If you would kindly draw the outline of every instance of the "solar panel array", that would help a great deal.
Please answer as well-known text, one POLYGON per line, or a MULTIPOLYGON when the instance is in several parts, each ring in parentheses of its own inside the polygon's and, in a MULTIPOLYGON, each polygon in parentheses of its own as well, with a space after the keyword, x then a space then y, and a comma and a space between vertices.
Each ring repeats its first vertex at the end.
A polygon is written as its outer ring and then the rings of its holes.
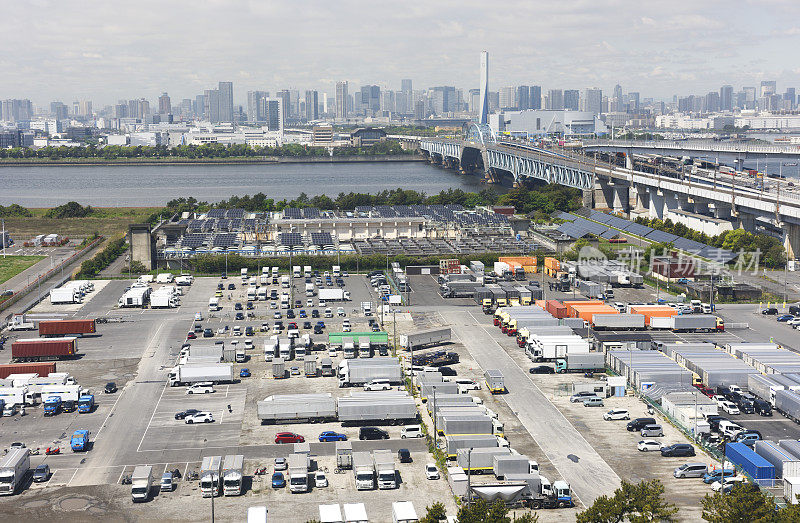
POLYGON ((181 240, 181 247, 195 248, 203 246, 208 240, 208 234, 200 234, 194 233, 192 234, 188 234, 183 236, 181 240))
POLYGON ((289 207, 283 209, 283 217, 289 219, 302 219, 302 209, 298 208, 287 208, 289 207))
POLYGON ((321 246, 333 245, 333 239, 330 233, 326 232, 321 233, 310 233, 311 239, 311 244, 321 246))
POLYGON ((303 245, 302 235, 299 233, 294 233, 291 232, 287 233, 280 233, 280 244, 282 245, 291 247, 299 245, 303 245))
POLYGON ((237 234, 233 233, 219 233, 214 236, 213 241, 213 247, 221 247, 226 248, 235 246, 237 242, 237 234))
POLYGON ((557 227, 558 231, 572 238, 577 239, 593 234, 605 239, 611 239, 619 236, 619 231, 630 233, 658 243, 673 243, 676 248, 722 263, 726 263, 736 258, 737 254, 727 250, 709 246, 696 241, 658 230, 610 214, 582 209, 576 214, 561 212, 554 214, 556 218, 567 221, 557 227), (578 214, 588 216, 588 220, 578 214))

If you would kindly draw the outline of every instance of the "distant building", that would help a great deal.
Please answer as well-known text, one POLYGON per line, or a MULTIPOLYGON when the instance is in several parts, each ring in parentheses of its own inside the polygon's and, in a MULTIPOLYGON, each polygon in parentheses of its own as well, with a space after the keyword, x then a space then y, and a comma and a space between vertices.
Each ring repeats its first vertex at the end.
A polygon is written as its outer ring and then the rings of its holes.
POLYGON ((542 99, 541 86, 531 86, 529 92, 529 105, 528 109, 535 109, 537 110, 542 108, 542 99))
POLYGON ((168 93, 164 92, 158 99, 159 107, 159 114, 163 115, 172 114, 171 104, 171 100, 168 93))
POLYGON ((564 109, 566 110, 579 111, 579 90, 564 90, 564 109))
POLYGON ((603 112, 602 108, 603 102, 602 90, 597 88, 592 89, 584 89, 580 102, 580 111, 591 112, 597 114, 603 112))
POLYGON ((333 129, 332 125, 328 124, 319 124, 313 126, 312 131, 312 139, 314 145, 328 145, 332 144, 333 140, 333 129))
POLYGON ((221 122, 234 122, 233 88, 233 82, 219 82, 218 88, 219 120, 221 122))
POLYGON ((263 123, 265 123, 268 130, 279 132, 282 136, 284 129, 284 125, 285 119, 283 101, 281 98, 267 98, 263 100, 263 123))
POLYGON ((342 120, 346 119, 348 112, 347 108, 348 100, 348 81, 341 81, 336 83, 336 94, 335 101, 336 105, 335 112, 335 117, 342 120))
POLYGON ((319 119, 318 106, 318 92, 315 90, 307 90, 305 93, 305 117, 306 121, 313 121, 319 119))
POLYGON ((67 105, 59 101, 55 101, 50 103, 50 112, 53 117, 58 120, 64 120, 68 119, 69 115, 68 109, 67 105))
POLYGON ((31 101, 26 99, 8 99, 0 102, 0 120, 12 122, 29 121, 33 116, 33 109, 31 101))
POLYGON ((269 92, 256 90, 258 91, 247 91, 247 121, 250 123, 262 123, 266 120, 265 111, 265 101, 269 96, 269 92))
POLYGON ((554 89, 549 91, 548 96, 548 101, 546 109, 552 111, 560 111, 564 110, 564 102, 563 91, 559 89, 554 89))
POLYGON ((495 133, 509 133, 513 135, 534 136, 554 135, 563 136, 584 136, 601 135, 607 133, 607 127, 594 113, 575 111, 528 110, 524 111, 506 111, 489 115, 489 125, 495 133))
POLYGON ((362 146, 367 147, 386 139, 387 134, 383 129, 375 128, 358 128, 350 134, 351 144, 356 147, 362 146))

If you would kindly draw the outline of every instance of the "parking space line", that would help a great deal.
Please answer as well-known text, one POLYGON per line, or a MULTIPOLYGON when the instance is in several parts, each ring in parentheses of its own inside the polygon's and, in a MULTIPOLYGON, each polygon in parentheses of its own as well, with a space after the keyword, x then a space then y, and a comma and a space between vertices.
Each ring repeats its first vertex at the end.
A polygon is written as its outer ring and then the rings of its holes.
POLYGON ((70 479, 66 484, 66 486, 70 486, 68 485, 73 481, 75 476, 76 476, 79 469, 77 468, 76 467, 75 471, 70 479))
POLYGON ((137 452, 140 452, 141 447, 144 440, 150 428, 152 422, 162 398, 167 388, 167 383, 165 383, 158 401, 153 411, 153 412, 137 448, 137 452))

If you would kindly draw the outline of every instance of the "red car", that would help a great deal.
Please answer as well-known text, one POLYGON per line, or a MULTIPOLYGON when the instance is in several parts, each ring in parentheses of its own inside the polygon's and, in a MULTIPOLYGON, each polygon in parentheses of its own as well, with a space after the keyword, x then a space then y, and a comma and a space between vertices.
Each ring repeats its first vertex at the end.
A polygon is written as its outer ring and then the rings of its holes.
POLYGON ((298 329, 298 326, 296 322, 290 322, 287 328, 290 329, 298 329))
POLYGON ((303 443, 305 440, 303 436, 290 432, 281 432, 276 434, 275 443, 303 443))
POLYGON ((187 335, 187 339, 196 339, 196 334, 194 332, 190 331, 187 335))

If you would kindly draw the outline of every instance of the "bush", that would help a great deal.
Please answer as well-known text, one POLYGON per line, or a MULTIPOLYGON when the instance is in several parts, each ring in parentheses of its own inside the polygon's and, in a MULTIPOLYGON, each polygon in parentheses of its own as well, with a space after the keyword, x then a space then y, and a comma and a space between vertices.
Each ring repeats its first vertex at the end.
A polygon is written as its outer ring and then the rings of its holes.
POLYGON ((12 204, 5 207, 0 204, 0 217, 32 217, 33 215, 31 211, 17 204, 12 204))
POLYGON ((75 276, 79 279, 92 278, 96 276, 127 250, 127 244, 124 237, 112 241, 99 253, 89 260, 83 262, 79 271, 75 276))
POLYGON ((93 210, 90 206, 83 207, 75 201, 71 201, 65 204, 48 210, 45 214, 45 218, 55 218, 59 219, 68 218, 76 218, 85 217, 91 214, 93 210))

